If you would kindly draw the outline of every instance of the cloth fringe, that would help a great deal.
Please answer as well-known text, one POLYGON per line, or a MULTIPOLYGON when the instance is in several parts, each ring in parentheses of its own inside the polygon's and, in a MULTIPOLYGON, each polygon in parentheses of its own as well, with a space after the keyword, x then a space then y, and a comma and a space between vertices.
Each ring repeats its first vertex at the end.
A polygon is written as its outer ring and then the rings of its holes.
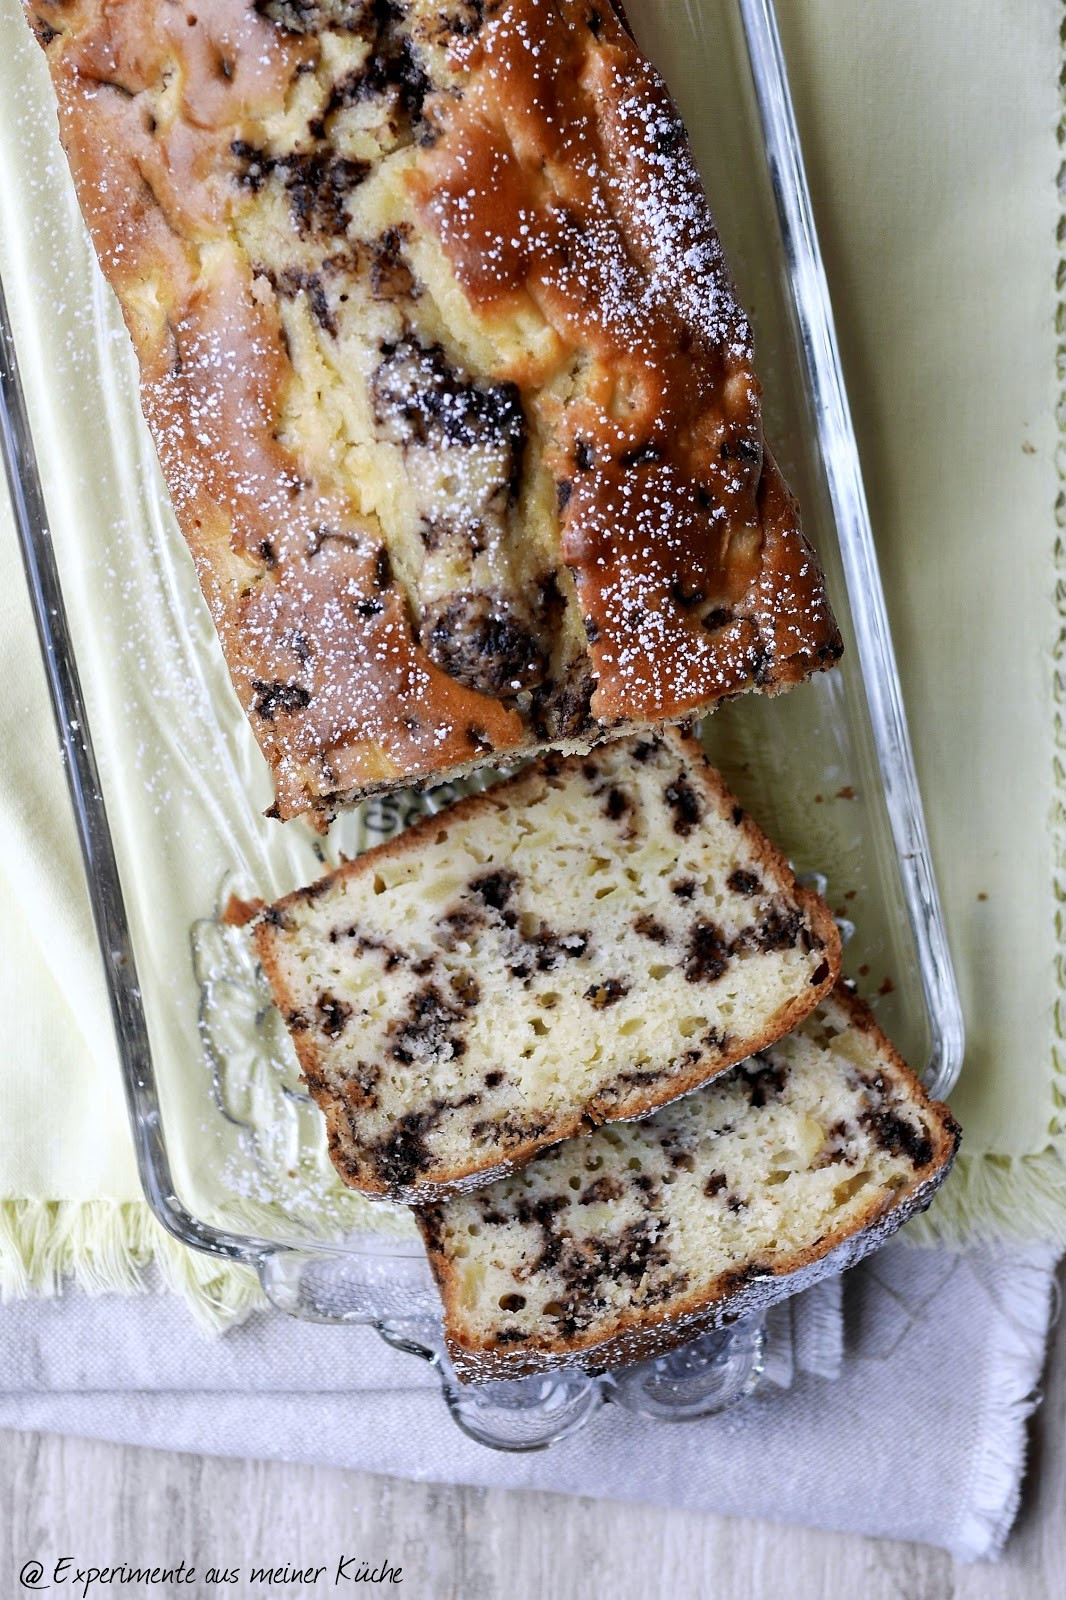
MULTIPOLYGON (((0 1200, 0 1300, 58 1294, 67 1279, 89 1294, 134 1294, 146 1292, 145 1273, 154 1265, 168 1289, 183 1297, 200 1326, 208 1333, 221 1333, 268 1303, 252 1270, 183 1246, 162 1228, 145 1202, 0 1200)), ((926 1215, 911 1222, 900 1237, 918 1246, 940 1245, 960 1249, 1003 1241, 1033 1242, 1035 1237, 1066 1248, 1066 1162, 1062 1151, 1052 1147, 1037 1157, 961 1156, 951 1178, 926 1215)))
POLYGON ((5 1301, 34 1295, 54 1296, 68 1279, 90 1295, 145 1293, 145 1272, 154 1265, 168 1289, 182 1296, 200 1326, 209 1333, 221 1333, 267 1302, 254 1273, 248 1268, 186 1248, 164 1231, 145 1202, 122 1203, 102 1200, 52 1202, 9 1200, 0 1202, 0 1299, 5 1301))
POLYGON ((1043 1242, 1066 1247, 1066 1153, 1056 1145, 1039 1154, 1015 1158, 993 1154, 969 1156, 962 1152, 949 1179, 926 1214, 908 1224, 899 1237, 913 1245, 944 1245, 958 1250, 999 1242, 1043 1242))
POLYGON ((1046 1264, 1022 1259, 1012 1269, 1009 1285, 1009 1313, 996 1317, 997 1336, 987 1353, 985 1379, 988 1400, 973 1471, 971 1492, 963 1497, 966 1512, 947 1546, 959 1562, 992 1561, 999 1557, 1019 1512, 1027 1457, 1028 1421, 1043 1397, 1031 1377, 1040 1370, 1050 1322, 1055 1284, 1046 1264))

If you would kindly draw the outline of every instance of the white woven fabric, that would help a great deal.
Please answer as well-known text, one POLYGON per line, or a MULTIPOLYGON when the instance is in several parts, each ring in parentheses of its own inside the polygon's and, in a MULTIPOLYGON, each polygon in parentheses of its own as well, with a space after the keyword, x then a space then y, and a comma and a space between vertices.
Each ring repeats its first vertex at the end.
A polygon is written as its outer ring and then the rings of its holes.
POLYGON ((846 1345, 839 1374, 832 1382, 811 1372, 811 1360, 833 1366, 819 1321, 828 1303, 809 1296, 775 1324, 770 1367, 777 1381, 725 1416, 687 1425, 650 1424, 608 1406, 577 1436, 540 1455, 494 1455, 459 1434, 446 1411, 435 1374, 414 1358, 396 1353, 368 1330, 300 1324, 276 1314, 256 1314, 243 1326, 210 1343, 194 1330, 181 1301, 160 1295, 13 1303, 0 1310, 0 1426, 65 1432, 168 1449, 338 1465, 422 1480, 536 1489, 651 1502, 927 1542, 969 1561, 998 1554, 1016 1512, 1024 1463, 1025 1424, 1039 1377, 1051 1311, 1054 1261, 1050 1250, 962 1255, 892 1246, 846 1280, 846 1345))

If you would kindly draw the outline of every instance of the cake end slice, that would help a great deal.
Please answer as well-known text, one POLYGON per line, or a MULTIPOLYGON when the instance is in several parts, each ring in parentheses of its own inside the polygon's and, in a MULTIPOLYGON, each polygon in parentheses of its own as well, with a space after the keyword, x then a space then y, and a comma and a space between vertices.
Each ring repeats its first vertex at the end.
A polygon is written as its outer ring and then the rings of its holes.
POLYGON ((607 1127, 549 1150, 520 1172, 477 1193, 422 1210, 418 1218, 443 1300, 447 1341, 457 1375, 471 1382, 517 1377, 566 1366, 596 1371, 656 1357, 726 1322, 756 1312, 861 1259, 929 1203, 951 1168, 961 1134, 947 1107, 931 1101, 860 1000, 840 985, 794 1033, 697 1093, 633 1125, 607 1127))

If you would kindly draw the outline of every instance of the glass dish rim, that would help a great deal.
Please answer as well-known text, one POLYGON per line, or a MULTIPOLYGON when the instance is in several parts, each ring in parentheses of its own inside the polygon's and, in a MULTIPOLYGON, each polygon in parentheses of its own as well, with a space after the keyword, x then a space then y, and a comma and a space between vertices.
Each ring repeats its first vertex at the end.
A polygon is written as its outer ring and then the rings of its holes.
MULTIPOLYGON (((963 1018, 932 861, 822 256, 817 235, 773 0, 734 0, 746 43, 787 266, 798 346, 813 407, 813 424, 834 517, 877 761, 921 978, 931 1049, 922 1076, 933 1095, 945 1096, 961 1072, 964 1046, 963 1018)), ((47 512, 19 372, 13 330, 0 282, 0 446, 100 946, 141 1183, 149 1206, 168 1232, 189 1247, 254 1268, 265 1287, 284 1258, 335 1255, 391 1256, 398 1261, 422 1257, 417 1240, 376 1240, 341 1245, 315 1240, 285 1242, 227 1230, 201 1220, 181 1200, 173 1181, 129 924, 49 528, 47 512)), ((386 1332, 381 1318, 362 1319, 386 1332)))

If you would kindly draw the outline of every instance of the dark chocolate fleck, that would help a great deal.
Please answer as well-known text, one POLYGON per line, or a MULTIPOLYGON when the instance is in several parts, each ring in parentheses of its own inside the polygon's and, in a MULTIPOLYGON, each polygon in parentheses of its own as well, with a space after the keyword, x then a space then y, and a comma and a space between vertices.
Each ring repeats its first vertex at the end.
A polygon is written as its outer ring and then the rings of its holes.
POLYGON ((700 921, 692 929, 689 936, 685 975, 689 982, 714 982, 721 978, 728 968, 730 960, 730 948, 720 928, 713 923, 700 921))
POLYGON ((475 590, 442 597, 426 606, 420 632, 421 643, 433 660, 455 681, 478 692, 497 698, 508 698, 542 683, 548 670, 548 658, 529 627, 516 614, 504 596, 475 590))
POLYGON ((624 1186, 618 1178, 606 1174, 592 1181, 580 1194, 578 1204, 587 1205, 617 1201, 624 1197, 624 1186))
POLYGON ((731 611, 721 608, 716 608, 705 614, 702 620, 703 626, 709 631, 717 631, 732 624, 735 619, 731 611))
POLYGON ((279 713, 290 714, 306 708, 310 704, 311 695, 309 690, 300 685, 279 680, 267 681, 256 679, 253 683, 255 712, 266 722, 272 724, 279 713))
POLYGON ((463 1043, 456 1035, 457 1025, 463 1021, 463 1010, 445 997, 434 985, 427 985, 410 997, 407 1018, 391 1023, 388 1030, 390 1055, 403 1064, 454 1059, 464 1053, 463 1043))
POLYGON ((619 821, 632 807, 632 801, 619 788, 613 787, 608 791, 604 807, 605 814, 611 821, 619 821))
POLYGON ((688 836, 701 821, 702 810, 697 796, 683 772, 678 774, 676 779, 664 789, 664 799, 674 814, 673 830, 683 837, 688 836))
POLYGON ((752 1109, 760 1109, 783 1092, 788 1076, 786 1069, 763 1056, 759 1055, 753 1058, 759 1065, 741 1065, 736 1070, 737 1081, 745 1088, 752 1109))
POLYGON ((925 1131, 902 1118, 894 1111, 888 1108, 879 1110, 872 1109, 862 1114, 861 1121, 882 1148, 892 1156, 905 1155, 918 1169, 926 1166, 934 1158, 932 1142, 925 1131))
POLYGON ((498 911, 504 910, 513 898, 519 882, 518 874, 511 869, 501 868, 483 875, 471 881, 470 886, 471 893, 486 905, 498 911))
POLYGON ((321 1029, 329 1038, 338 1038, 343 1031, 352 1013, 352 1006, 336 998, 332 993, 324 992, 319 995, 316 1006, 321 1029))
POLYGON ((754 937, 758 948, 767 953, 794 948, 807 928, 805 916, 800 910, 793 908, 786 910, 780 907, 774 907, 757 927, 754 937))
POLYGON ((619 1002, 629 991, 629 984, 623 979, 609 979, 591 987, 584 996, 596 1010, 604 1010, 619 1002))

